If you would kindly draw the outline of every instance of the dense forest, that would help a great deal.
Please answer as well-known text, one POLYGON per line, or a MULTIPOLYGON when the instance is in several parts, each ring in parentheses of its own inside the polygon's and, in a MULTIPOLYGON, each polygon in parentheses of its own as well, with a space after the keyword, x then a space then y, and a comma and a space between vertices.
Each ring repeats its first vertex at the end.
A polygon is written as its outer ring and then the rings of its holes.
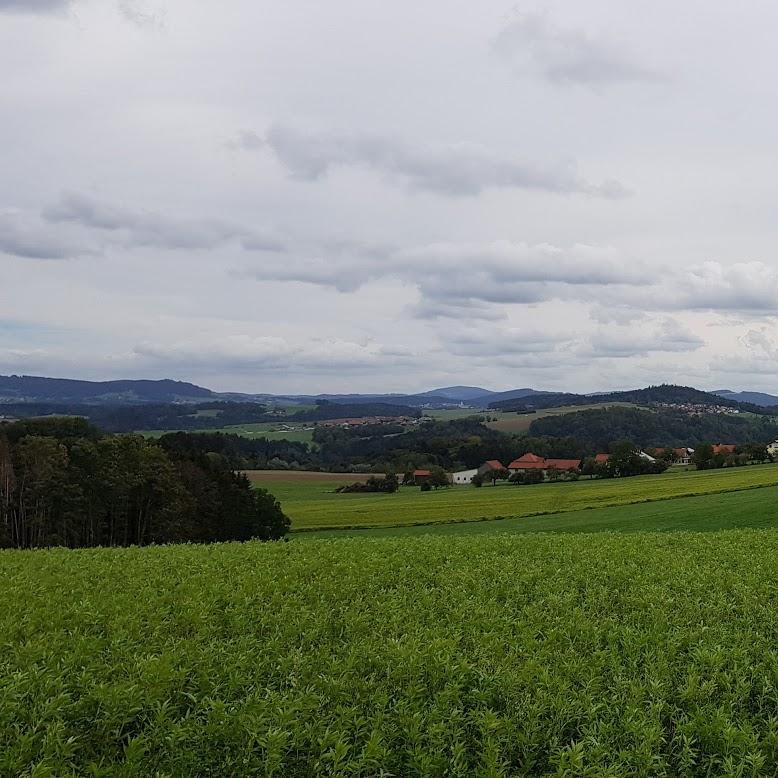
POLYGON ((253 490, 245 476, 235 472, 228 462, 216 453, 164 446, 135 435, 107 436, 78 417, 23 421, 0 426, 0 547, 27 548, 56 545, 71 547, 145 545, 150 543, 193 542, 281 538, 288 530, 289 522, 276 499, 264 490, 253 490))
POLYGON ((722 442, 739 444, 754 443, 768 443, 778 438, 778 420, 774 417, 756 417, 744 415, 710 413, 699 415, 690 415, 679 411, 665 410, 650 410, 626 407, 612 407, 601 409, 591 409, 537 419, 530 426, 530 434, 538 436, 572 436, 586 447, 605 451, 610 442, 617 439, 629 439, 641 447, 660 446, 694 446, 707 442, 722 442))

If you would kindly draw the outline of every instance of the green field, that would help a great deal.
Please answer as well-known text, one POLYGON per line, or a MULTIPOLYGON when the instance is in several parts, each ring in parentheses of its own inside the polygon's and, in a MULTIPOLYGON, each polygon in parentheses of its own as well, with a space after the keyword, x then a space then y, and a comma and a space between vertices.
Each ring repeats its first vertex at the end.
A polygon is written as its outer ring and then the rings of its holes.
POLYGON ((328 537, 371 537, 437 535, 479 535, 495 533, 525 534, 543 532, 567 533, 618 532, 622 533, 643 532, 694 531, 709 532, 727 529, 766 528, 778 528, 778 486, 639 503, 610 507, 578 510, 546 515, 491 520, 346 530, 342 529, 309 531, 295 534, 295 540, 309 540, 328 537))
POLYGON ((558 534, 357 538, 269 544, 0 552, 0 776, 490 776, 765 776, 778 774, 778 530, 736 530, 710 533, 558 534))
POLYGON ((260 484, 280 499, 285 511, 291 517, 293 530, 423 524, 538 515, 667 499, 675 497, 723 492, 778 485, 778 464, 709 471, 672 471, 664 474, 623 479, 588 480, 520 487, 507 484, 477 488, 464 486, 423 493, 417 488, 402 488, 397 494, 335 494, 334 485, 358 480, 357 476, 334 476, 335 482, 301 481, 299 475, 280 472, 264 478, 260 484))
MULTIPOLYGON (((263 423, 250 423, 239 425, 231 425, 199 430, 185 430, 191 433, 218 433, 239 435, 250 439, 263 438, 270 440, 288 440, 294 442, 313 443, 313 430, 311 425, 296 425, 290 430, 278 430, 279 424, 262 422, 263 423)), ((157 438, 176 430, 141 430, 136 433, 149 437, 157 438)))

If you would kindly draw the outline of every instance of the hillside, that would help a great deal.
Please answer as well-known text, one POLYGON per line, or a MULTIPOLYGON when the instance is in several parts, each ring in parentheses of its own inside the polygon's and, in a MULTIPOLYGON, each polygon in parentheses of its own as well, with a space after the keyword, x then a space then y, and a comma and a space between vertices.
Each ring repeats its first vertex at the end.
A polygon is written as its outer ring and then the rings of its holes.
POLYGON ((571 436, 585 445, 607 452, 609 444, 616 440, 627 439, 642 447, 657 446, 695 446, 705 442, 752 443, 768 443, 778 438, 778 420, 774 417, 756 417, 744 414, 715 413, 692 415, 679 411, 659 409, 655 410, 627 407, 610 407, 585 410, 541 418, 532 422, 529 429, 531 435, 560 437, 571 436))
POLYGON ((714 394, 726 399, 736 401, 742 403, 746 403, 764 407, 778 406, 778 396, 766 393, 748 391, 736 392, 729 390, 715 390, 714 394))
POLYGON ((210 390, 190 383, 166 379, 160 380, 120 380, 95 382, 81 380, 12 375, 0 377, 0 403, 20 403, 24 402, 57 403, 119 404, 183 402, 212 398, 213 394, 210 390))
POLYGON ((639 405, 679 405, 714 406, 765 413, 765 409, 690 387, 663 384, 639 389, 589 395, 569 393, 556 393, 534 394, 528 397, 494 401, 490 402, 489 408, 497 410, 523 412, 553 407, 599 404, 628 403, 639 405))

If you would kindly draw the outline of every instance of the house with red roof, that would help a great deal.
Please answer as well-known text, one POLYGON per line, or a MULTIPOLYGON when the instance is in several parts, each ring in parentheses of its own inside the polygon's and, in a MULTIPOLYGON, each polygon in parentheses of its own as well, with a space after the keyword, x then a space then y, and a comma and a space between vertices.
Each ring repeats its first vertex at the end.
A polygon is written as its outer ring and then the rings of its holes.
POLYGON ((611 455, 608 453, 598 453, 594 458, 595 464, 606 464, 611 459, 611 455))
POLYGON ((712 453, 715 455, 721 454, 725 455, 734 454, 736 449, 736 445, 732 444, 723 444, 719 443, 712 446, 712 453))
POLYGON ((694 450, 687 447, 671 448, 660 448, 652 449, 658 458, 663 458, 669 451, 671 460, 676 464, 687 465, 691 464, 694 450))
POLYGON ((509 464, 508 469, 512 474, 539 470, 546 474, 551 470, 555 470, 560 472, 579 471, 581 463, 579 459, 544 458, 529 452, 523 455, 509 464))
POLYGON ((478 469, 478 474, 487 478, 491 472, 506 469, 502 463, 498 460, 486 460, 478 469))

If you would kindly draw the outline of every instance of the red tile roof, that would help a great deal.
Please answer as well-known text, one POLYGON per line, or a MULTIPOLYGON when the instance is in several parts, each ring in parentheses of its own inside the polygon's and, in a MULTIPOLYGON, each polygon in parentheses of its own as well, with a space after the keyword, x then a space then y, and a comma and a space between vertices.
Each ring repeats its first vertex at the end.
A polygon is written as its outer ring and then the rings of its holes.
POLYGON ((580 466, 580 459, 546 459, 546 467, 549 468, 553 467, 559 470, 577 470, 580 466))
POLYGON ((420 469, 418 469, 413 471, 413 476, 416 477, 428 477, 432 475, 430 470, 420 469))
POLYGON ((559 470, 563 470, 578 469, 580 465, 580 460, 576 459, 545 459, 531 453, 528 453, 510 463, 509 469, 514 470, 529 470, 555 468, 559 470))
POLYGON ((719 454, 729 454, 734 453, 736 446, 733 444, 717 444, 712 446, 712 452, 714 455, 719 454))
POLYGON ((490 468, 490 469, 495 470, 504 469, 503 464, 498 460, 487 460, 484 464, 490 468))
POLYGON ((611 455, 607 453, 598 453, 595 457, 595 462, 599 464, 607 463, 611 459, 611 455))

